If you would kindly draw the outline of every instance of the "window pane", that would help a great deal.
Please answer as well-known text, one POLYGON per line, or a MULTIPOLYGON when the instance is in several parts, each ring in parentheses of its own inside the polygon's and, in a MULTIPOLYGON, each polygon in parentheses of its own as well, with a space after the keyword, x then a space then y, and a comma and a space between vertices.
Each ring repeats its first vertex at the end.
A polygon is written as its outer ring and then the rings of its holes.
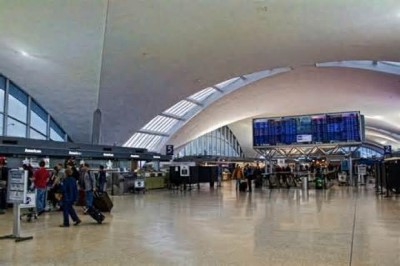
POLYGON ((32 101, 31 102, 31 127, 35 129, 41 133, 46 135, 47 133, 47 112, 42 109, 36 102, 32 101))
POLYGON ((40 133, 36 131, 31 128, 30 131, 30 138, 35 139, 46 140, 46 136, 41 134, 40 133))
POLYGON ((3 121, 4 117, 3 114, 0 114, 0 135, 3 135, 3 121))
POLYGON ((6 79, 2 76, 0 74, 0 112, 4 112, 4 98, 6 83, 6 79))
POLYGON ((65 132, 63 131, 53 119, 51 119, 50 122, 50 139, 56 141, 64 141, 65 132))
POLYGON ((53 128, 50 128, 50 139, 54 141, 64 141, 64 138, 59 135, 53 128))
POLYGON ((8 110, 8 114, 13 117, 24 122, 28 121, 27 120, 27 108, 28 96, 17 87, 11 82, 9 84, 9 93, 8 110))
POLYGON ((44 134, 48 133, 47 132, 47 122, 42 119, 38 116, 35 112, 31 111, 31 126, 35 129, 44 134))
POLYGON ((7 121, 7 134, 8 136, 23 137, 25 138, 26 136, 26 125, 19 122, 9 117, 7 121))

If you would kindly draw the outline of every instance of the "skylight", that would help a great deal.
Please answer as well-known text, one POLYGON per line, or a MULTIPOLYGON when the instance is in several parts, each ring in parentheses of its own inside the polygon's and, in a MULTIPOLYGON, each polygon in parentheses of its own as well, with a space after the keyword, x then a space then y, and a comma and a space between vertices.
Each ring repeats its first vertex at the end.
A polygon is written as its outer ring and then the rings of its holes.
POLYGON ((165 111, 164 113, 173 115, 181 117, 185 115, 187 113, 192 109, 196 107, 197 105, 191 102, 185 101, 187 100, 183 100, 179 102, 165 111))
POLYGON ((210 87, 205 89, 204 89, 194 94, 187 98, 200 102, 206 99, 214 93, 217 91, 214 88, 210 87))
POLYGON ((154 118, 147 124, 141 129, 151 131, 162 133, 168 133, 173 127, 175 125, 179 122, 179 120, 172 118, 167 117, 158 115, 154 118))

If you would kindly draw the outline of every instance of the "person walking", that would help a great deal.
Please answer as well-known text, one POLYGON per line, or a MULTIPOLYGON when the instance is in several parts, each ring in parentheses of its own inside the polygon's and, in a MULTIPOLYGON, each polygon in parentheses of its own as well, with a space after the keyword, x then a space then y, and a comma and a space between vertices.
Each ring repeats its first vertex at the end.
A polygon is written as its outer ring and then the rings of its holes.
POLYGON ((236 166, 232 174, 232 179, 236 179, 236 190, 239 190, 240 182, 243 177, 243 172, 239 164, 236 164, 236 166))
POLYGON ((93 175, 90 171, 90 167, 89 164, 85 163, 84 166, 84 187, 85 191, 86 207, 86 211, 93 207, 93 198, 94 197, 93 192, 96 190, 95 179, 93 175))
POLYGON ((246 165, 243 171, 244 172, 244 176, 247 181, 248 185, 248 190, 251 194, 252 190, 252 183, 253 173, 253 169, 249 166, 251 165, 247 164, 246 165))
POLYGON ((106 177, 106 173, 103 165, 100 165, 99 167, 100 171, 99 169, 98 187, 98 191, 101 192, 105 192, 106 190, 106 184, 107 182, 106 177))
POLYGON ((42 159, 39 164, 39 169, 35 171, 33 176, 33 180, 36 190, 36 208, 38 216, 45 212, 46 199, 46 190, 47 182, 49 177, 49 173, 47 169, 45 167, 45 163, 42 159))
POLYGON ((73 174, 71 169, 65 169, 65 178, 61 181, 60 185, 62 193, 63 218, 63 224, 60 225, 60 227, 69 227, 69 217, 71 217, 75 225, 80 225, 81 221, 77 215, 73 207, 74 202, 76 202, 78 197, 78 190, 75 178, 71 175, 73 174))

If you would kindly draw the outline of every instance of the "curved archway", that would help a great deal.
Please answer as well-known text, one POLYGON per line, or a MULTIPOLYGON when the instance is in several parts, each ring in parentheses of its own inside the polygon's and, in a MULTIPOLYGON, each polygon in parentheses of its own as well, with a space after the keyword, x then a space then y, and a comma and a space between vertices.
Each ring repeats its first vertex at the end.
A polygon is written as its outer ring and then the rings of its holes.
MULTIPOLYGON (((172 135, 176 134, 187 122, 216 101, 232 92, 256 82, 262 79, 278 74, 290 72, 293 68, 281 68, 268 71, 264 71, 238 77, 232 79, 205 89, 185 99, 165 111, 157 117, 152 120, 144 127, 133 135, 124 145, 132 147, 143 147, 151 150, 160 151, 164 144, 166 144, 172 135), (204 97, 199 102, 196 97, 204 97)), ((366 70, 391 74, 400 75, 400 70, 399 63, 395 62, 363 60, 364 61, 344 61, 321 63, 315 64, 315 68, 346 68, 366 70)), ((381 145, 385 144, 383 141, 374 141, 381 145)), ((376 118, 367 117, 370 121, 376 118)), ((223 126, 227 124, 220 124, 217 126, 223 126)), ((209 131, 216 129, 216 126, 209 131)))

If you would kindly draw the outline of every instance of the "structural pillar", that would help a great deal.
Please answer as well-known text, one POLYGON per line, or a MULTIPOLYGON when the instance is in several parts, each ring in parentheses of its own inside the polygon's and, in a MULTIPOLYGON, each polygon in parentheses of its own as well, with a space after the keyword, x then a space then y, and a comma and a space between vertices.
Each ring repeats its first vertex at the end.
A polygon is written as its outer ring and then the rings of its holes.
POLYGON ((353 173, 353 166, 351 154, 349 156, 349 176, 350 184, 354 186, 357 184, 354 182, 353 173))

